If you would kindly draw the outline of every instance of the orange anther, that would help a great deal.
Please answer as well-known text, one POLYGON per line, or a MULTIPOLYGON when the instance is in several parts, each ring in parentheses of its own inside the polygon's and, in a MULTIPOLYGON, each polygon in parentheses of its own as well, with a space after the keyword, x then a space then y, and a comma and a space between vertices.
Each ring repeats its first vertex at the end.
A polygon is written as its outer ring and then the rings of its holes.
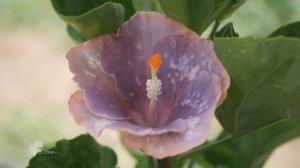
POLYGON ((154 53, 149 62, 149 65, 152 69, 157 70, 158 70, 163 62, 159 53, 154 53))

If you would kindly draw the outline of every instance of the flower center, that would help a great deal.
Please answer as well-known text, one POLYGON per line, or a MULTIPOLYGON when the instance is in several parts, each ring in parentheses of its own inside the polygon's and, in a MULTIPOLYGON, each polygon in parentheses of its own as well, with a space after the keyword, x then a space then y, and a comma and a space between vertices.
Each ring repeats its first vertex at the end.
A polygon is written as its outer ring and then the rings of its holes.
POLYGON ((150 58, 149 65, 151 69, 151 79, 148 79, 146 83, 147 97, 151 99, 151 101, 154 100, 158 100, 158 95, 162 94, 161 90, 162 86, 162 84, 161 80, 158 79, 156 75, 158 70, 160 67, 162 63, 162 60, 160 54, 156 53, 150 58))
POLYGON ((146 117, 147 123, 149 126, 154 127, 155 126, 157 122, 156 105, 156 101, 158 100, 158 96, 163 93, 161 91, 162 87, 162 83, 161 80, 157 78, 157 72, 163 62, 160 55, 161 54, 155 53, 151 58, 149 62, 149 65, 151 69, 151 79, 148 79, 146 83, 147 96, 150 100, 150 102, 149 109, 148 109, 146 117))

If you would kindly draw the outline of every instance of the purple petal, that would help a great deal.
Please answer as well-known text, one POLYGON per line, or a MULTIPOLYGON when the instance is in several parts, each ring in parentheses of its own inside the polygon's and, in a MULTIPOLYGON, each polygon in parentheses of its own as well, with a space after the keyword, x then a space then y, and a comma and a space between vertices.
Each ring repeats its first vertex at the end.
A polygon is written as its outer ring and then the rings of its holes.
POLYGON ((68 52, 67 57, 69 61, 69 65, 70 69, 74 74, 74 80, 78 83, 80 88, 84 91, 84 96, 88 109, 95 115, 102 117, 114 119, 124 119, 128 118, 128 104, 122 100, 121 96, 119 95, 114 83, 113 79, 106 74, 102 69, 100 62, 100 54, 102 50, 103 41, 105 41, 109 36, 103 36, 101 37, 82 44, 72 49, 68 52))
POLYGON ((221 89, 219 85, 219 77, 211 72, 201 72, 197 78, 193 80, 184 88, 182 90, 179 94, 175 102, 175 106, 171 113, 170 120, 175 120, 179 118, 182 119, 187 120, 191 118, 198 118, 203 117, 208 115, 211 116, 214 114, 209 114, 211 108, 216 106, 221 94, 221 89))
MULTIPOLYGON (((172 109, 176 109, 175 104, 178 99, 179 94, 189 85, 192 80, 200 78, 200 74, 204 72, 208 72, 212 75, 208 76, 209 77, 214 75, 218 78, 219 84, 223 91, 222 94, 221 99, 225 98, 229 83, 229 78, 227 73, 222 65, 218 60, 216 56, 213 48, 213 44, 211 41, 199 39, 198 37, 187 35, 176 35, 167 37, 157 43, 152 53, 160 53, 162 57, 163 63, 161 67, 158 72, 158 77, 162 82, 162 94, 158 98, 157 107, 157 111, 163 112, 160 117, 160 126, 166 123, 169 118, 172 109)), ((198 86, 203 92, 210 87, 210 83, 207 83, 207 85, 202 85, 204 84, 198 86)))
POLYGON ((69 98, 69 108, 72 115, 75 121, 80 125, 84 126, 90 134, 96 138, 99 137, 103 129, 114 129, 121 130, 128 133, 134 134, 138 136, 154 135, 158 135, 167 133, 171 132, 176 133, 184 132, 186 130, 186 126, 185 122, 181 119, 176 120, 168 125, 158 128, 152 128, 144 127, 136 125, 128 120, 112 120, 104 118, 99 117, 91 113, 88 109, 86 105, 84 100, 82 91, 77 91, 69 98))
POLYGON ((168 133, 160 135, 150 135, 141 137, 134 134, 126 133, 122 133, 122 140, 125 145, 129 147, 137 148, 142 150, 149 155, 161 159, 165 157, 173 156, 189 150, 203 143, 207 140, 209 133, 211 122, 214 115, 214 112, 217 106, 217 103, 221 95, 221 92, 218 81, 218 77, 214 75, 207 73, 203 73, 200 78, 192 81, 183 91, 178 100, 177 105, 174 109, 174 117, 184 119, 187 125, 187 130, 182 133, 168 133))
POLYGON ((149 105, 149 100, 146 95, 145 85, 147 80, 150 76, 150 69, 148 65, 149 57, 155 44, 166 36, 182 34, 190 34, 199 37, 197 35, 183 26, 161 14, 152 12, 142 13, 144 12, 140 12, 135 15, 127 22, 123 24, 114 38, 109 38, 104 44, 101 60, 104 70, 115 77, 117 87, 128 102, 131 107, 136 111, 144 113, 149 105))

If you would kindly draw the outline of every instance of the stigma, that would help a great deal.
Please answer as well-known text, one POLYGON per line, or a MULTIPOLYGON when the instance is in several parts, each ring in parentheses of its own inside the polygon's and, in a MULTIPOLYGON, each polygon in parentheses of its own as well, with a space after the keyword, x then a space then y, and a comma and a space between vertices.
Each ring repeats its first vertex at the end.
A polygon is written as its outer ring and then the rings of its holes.
POLYGON ((161 80, 157 78, 157 75, 156 75, 163 62, 161 58, 160 54, 156 53, 155 52, 149 61, 149 65, 151 69, 151 79, 148 79, 146 83, 147 97, 152 100, 150 101, 157 100, 158 100, 158 96, 163 93, 161 91, 162 87, 162 83, 161 80))
POLYGON ((150 65, 151 70, 153 70, 157 72, 158 69, 160 68, 162 63, 163 63, 160 55, 161 54, 155 53, 151 58, 149 62, 149 67, 150 65))

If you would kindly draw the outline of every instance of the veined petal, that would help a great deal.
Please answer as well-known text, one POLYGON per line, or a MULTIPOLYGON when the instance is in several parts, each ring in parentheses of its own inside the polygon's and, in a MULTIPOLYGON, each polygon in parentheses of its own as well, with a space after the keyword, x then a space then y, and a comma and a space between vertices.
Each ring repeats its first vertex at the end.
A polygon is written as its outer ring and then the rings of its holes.
MULTIPOLYGON (((174 107, 180 93, 189 85, 191 81, 200 78, 200 74, 204 72, 208 72, 212 75, 214 75, 219 78, 217 79, 222 91, 221 96, 218 102, 221 102, 225 98, 227 90, 229 86, 229 77, 226 71, 223 66, 218 60, 215 54, 213 47, 213 43, 207 40, 203 40, 198 37, 193 36, 189 35, 175 35, 166 37, 158 42, 157 43, 152 53, 160 53, 161 57, 164 62, 157 74, 158 78, 162 83, 162 94, 158 96, 157 107, 157 111, 161 112, 160 117, 160 125, 164 124, 168 121, 170 114, 175 107, 174 107)), ((208 88, 209 84, 205 86, 200 85, 201 89, 204 90, 208 88)))
POLYGON ((219 78, 218 76, 211 72, 201 72, 197 78, 193 80, 187 85, 182 89, 178 96, 173 109, 170 116, 170 121, 176 120, 180 118, 186 120, 184 121, 188 121, 191 119, 195 119, 199 118, 207 120, 211 120, 210 116, 214 116, 214 111, 215 110, 211 111, 212 108, 216 109, 219 100, 221 95, 221 90, 219 78), (208 118, 204 118, 208 116, 208 118))
POLYGON ((74 73, 74 80, 78 83, 80 88, 84 91, 84 98, 88 109, 95 115, 106 118, 113 119, 124 119, 129 118, 128 112, 130 111, 128 105, 122 98, 115 86, 114 80, 108 75, 104 72, 101 65, 100 60, 101 53, 104 42, 110 36, 102 36, 95 39, 91 40, 71 49, 67 54, 67 58, 69 61, 69 67, 72 73, 74 73))
POLYGON ((160 135, 155 135, 139 136, 135 134, 123 132, 122 136, 122 141, 126 146, 143 150, 147 154, 159 159, 176 155, 187 151, 203 143, 207 140, 209 133, 212 119, 219 99, 221 95, 221 91, 219 86, 214 75, 210 77, 206 76, 211 74, 204 74, 200 79, 194 80, 183 90, 183 94, 180 95, 178 100, 177 105, 174 109, 174 117, 184 119, 187 125, 186 131, 179 133, 168 133, 160 135), (204 94, 198 97, 199 93, 204 94), (206 86, 207 84, 211 84, 211 86, 206 86))
POLYGON ((195 33, 174 21, 161 14, 152 12, 139 12, 133 16, 130 20, 122 25, 118 32, 113 38, 109 38, 104 44, 101 58, 101 62, 105 71, 109 74, 113 74, 118 89, 132 108, 136 111, 141 112, 145 112, 149 104, 149 100, 147 97, 146 89, 145 85, 147 80, 150 76, 150 71, 148 63, 148 59, 155 44, 166 36, 175 35, 191 34, 197 37, 199 36, 195 33))
POLYGON ((167 133, 171 132, 176 133, 184 132, 186 129, 186 123, 181 119, 176 120, 173 122, 163 127, 157 128, 150 128, 137 125, 129 120, 115 120, 103 118, 97 116, 90 112, 87 107, 84 100, 82 91, 77 91, 73 93, 69 100, 69 109, 75 121, 80 125, 86 128, 89 133, 96 138, 99 137, 103 129, 115 129, 140 136, 153 135, 158 135, 167 133))

